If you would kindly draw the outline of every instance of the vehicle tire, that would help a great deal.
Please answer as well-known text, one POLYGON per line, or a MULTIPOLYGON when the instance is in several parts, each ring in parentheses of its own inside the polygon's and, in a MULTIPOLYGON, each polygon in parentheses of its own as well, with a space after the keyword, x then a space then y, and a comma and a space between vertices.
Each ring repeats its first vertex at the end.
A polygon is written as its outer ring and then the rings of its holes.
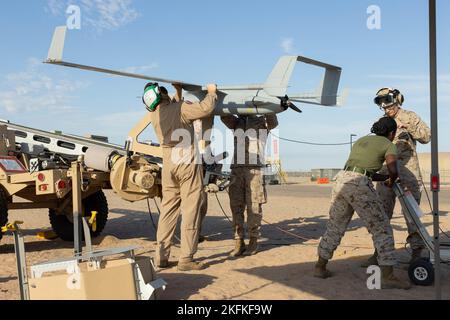
MULTIPOLYGON (((0 227, 1 227, 5 226, 8 222, 8 197, 6 191, 2 188, 4 187, 0 187, 0 227)), ((3 235, 0 231, 0 239, 1 241, 3 235)))
MULTIPOLYGON (((99 236, 105 227, 108 217, 108 203, 103 191, 98 191, 98 192, 86 198, 82 202, 84 211, 83 216, 88 211, 90 217, 92 211, 97 211, 96 226, 96 230, 93 232, 90 226, 90 233, 92 238, 99 236)), ((66 214, 59 214, 53 209, 49 209, 49 215, 50 223, 54 232, 64 241, 74 241, 73 222, 68 218, 66 214)), ((72 208, 70 205, 70 211, 72 208)), ((83 234, 83 240, 84 238, 84 232, 83 234)))
POLYGON ((433 284, 434 280, 434 266, 429 260, 424 258, 420 258, 411 263, 408 270, 408 274, 411 281, 415 284, 421 286, 429 286, 433 284))

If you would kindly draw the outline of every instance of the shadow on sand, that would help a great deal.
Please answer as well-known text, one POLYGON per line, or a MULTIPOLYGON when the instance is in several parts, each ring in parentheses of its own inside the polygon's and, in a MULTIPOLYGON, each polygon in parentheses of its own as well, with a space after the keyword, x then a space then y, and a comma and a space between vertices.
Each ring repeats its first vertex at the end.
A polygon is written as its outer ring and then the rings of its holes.
POLYGON ((159 295, 159 299, 166 300, 185 300, 198 293, 200 289, 207 287, 209 285, 213 284, 214 280, 218 278, 212 276, 201 274, 201 271, 199 271, 194 274, 182 273, 183 272, 171 273, 163 273, 159 274, 168 284, 167 290, 163 292, 159 295), (189 283, 189 286, 186 286, 186 283, 189 283))
MULTIPOLYGON (((389 292, 395 292, 395 299, 434 299, 435 292, 434 287, 422 287, 414 286, 409 290, 369 290, 367 287, 367 282, 369 275, 365 268, 359 267, 360 262, 369 257, 367 256, 360 256, 346 259, 334 260, 330 261, 328 268, 333 274, 332 278, 324 279, 318 279, 313 276, 313 272, 315 263, 311 262, 305 263, 293 263, 275 267, 263 266, 246 269, 238 269, 237 271, 264 279, 271 282, 262 287, 253 289, 235 296, 230 296, 229 299, 240 299, 244 296, 254 291, 261 290, 272 283, 278 283, 288 287, 308 293, 317 298, 322 299, 347 299, 351 300, 370 299, 389 299, 389 292)), ((396 268, 395 273, 397 277, 405 281, 409 281, 407 271, 400 268, 396 268)), ((447 274, 449 268, 443 265, 442 269, 446 268, 447 274)))

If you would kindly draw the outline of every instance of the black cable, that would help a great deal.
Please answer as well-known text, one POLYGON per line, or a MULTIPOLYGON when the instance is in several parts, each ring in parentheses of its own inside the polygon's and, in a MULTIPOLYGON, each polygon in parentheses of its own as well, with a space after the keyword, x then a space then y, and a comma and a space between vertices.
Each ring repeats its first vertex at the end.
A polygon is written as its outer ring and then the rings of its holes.
MULTIPOLYGON (((277 138, 284 141, 302 144, 308 145, 321 146, 341 146, 348 145, 352 144, 350 142, 342 143, 315 143, 304 141, 289 139, 280 137, 271 132, 269 133, 276 138, 277 138)), ((353 145, 353 142, 352 143, 353 145)))
POLYGON ((229 217, 228 216, 223 208, 219 199, 217 195, 217 193, 215 193, 215 196, 220 207, 222 212, 227 219, 231 224, 233 224, 229 217))
MULTIPOLYGON (((292 233, 286 231, 269 223, 263 219, 263 223, 264 222, 270 226, 271 226, 287 234, 296 238, 301 238, 299 239, 305 240, 305 238, 298 236, 292 233)), ((223 214, 231 224, 233 224, 223 208, 219 199, 217 195, 217 193, 215 193, 216 198, 220 208, 223 214)), ((289 243, 287 244, 279 244, 277 245, 289 246, 297 243, 289 243)), ((307 240, 312 240, 310 239, 309 239, 307 240)), ((286 241, 285 239, 284 241, 286 241)), ((304 243, 303 245, 305 245, 304 243)))
MULTIPOLYGON (((267 224, 267 225, 280 231, 294 238, 299 239, 303 241, 312 241, 315 243, 295 243, 279 244, 285 246, 290 246, 294 244, 298 244, 304 246, 317 246, 319 242, 319 240, 302 237, 294 233, 285 230, 263 219, 262 220, 263 222, 267 224)), ((215 195, 218 203, 224 216, 227 218, 230 223, 232 223, 232 222, 226 213, 216 193, 215 195)), ((370 248, 361 246, 349 245, 341 245, 341 247, 344 247, 356 249, 372 249, 370 248)), ((286 240, 282 240, 286 242, 288 241, 286 240)), ((227 192, 229 193, 228 189, 227 192)))
POLYGON ((151 210, 149 200, 149 198, 147 198, 147 202, 148 210, 152 224, 154 228, 155 232, 157 232, 157 226, 154 221, 151 210))
MULTIPOLYGON (((155 228, 155 232, 157 232, 157 226, 154 221, 152 215, 149 202, 149 200, 147 197, 147 204, 149 213, 152 223, 153 227, 155 228)), ((157 203, 155 198, 154 197, 154 202, 158 212, 158 215, 161 216, 161 212, 159 207, 157 203)), ((173 236, 176 238, 181 244, 181 242, 180 238, 176 235, 173 236)))

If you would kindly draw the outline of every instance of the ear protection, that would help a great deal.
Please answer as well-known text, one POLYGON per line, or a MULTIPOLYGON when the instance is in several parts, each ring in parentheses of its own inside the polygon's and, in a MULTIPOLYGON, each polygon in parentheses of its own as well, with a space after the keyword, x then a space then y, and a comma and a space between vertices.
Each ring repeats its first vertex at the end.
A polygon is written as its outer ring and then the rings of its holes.
POLYGON ((393 92, 395 98, 396 96, 397 101, 400 106, 404 103, 404 97, 399 90, 395 89, 393 92))
POLYGON ((161 94, 160 89, 158 83, 149 83, 145 86, 144 90, 143 99, 142 97, 143 102, 146 106, 147 110, 150 112, 154 112, 156 109, 161 100, 161 94))
POLYGON ((386 96, 392 95, 394 101, 400 105, 401 106, 404 102, 404 97, 398 89, 387 88, 383 88, 379 90, 376 95, 377 96, 374 100, 377 105, 381 104, 378 102, 382 101, 379 99, 386 96))

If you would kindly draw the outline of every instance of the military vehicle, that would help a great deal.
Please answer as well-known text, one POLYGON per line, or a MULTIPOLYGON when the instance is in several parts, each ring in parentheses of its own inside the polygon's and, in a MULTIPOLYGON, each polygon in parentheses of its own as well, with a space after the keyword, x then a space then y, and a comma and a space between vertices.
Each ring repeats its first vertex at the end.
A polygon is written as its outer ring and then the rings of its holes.
MULTIPOLYGON (((83 215, 89 217, 92 212, 96 212, 95 226, 91 226, 91 236, 96 237, 101 233, 108 219, 108 204, 103 189, 113 189, 120 197, 131 202, 160 196, 160 178, 161 160, 156 157, 144 155, 132 152, 130 147, 126 148, 88 138, 49 132, 26 127, 0 120, 0 225, 5 225, 8 221, 8 209, 25 209, 48 208, 50 223, 55 233, 63 240, 73 241, 72 171, 70 170, 73 162, 81 162, 80 171, 82 177, 81 194, 83 215)), ((155 149, 153 154, 158 154, 158 146, 144 145, 152 150, 155 149)))

